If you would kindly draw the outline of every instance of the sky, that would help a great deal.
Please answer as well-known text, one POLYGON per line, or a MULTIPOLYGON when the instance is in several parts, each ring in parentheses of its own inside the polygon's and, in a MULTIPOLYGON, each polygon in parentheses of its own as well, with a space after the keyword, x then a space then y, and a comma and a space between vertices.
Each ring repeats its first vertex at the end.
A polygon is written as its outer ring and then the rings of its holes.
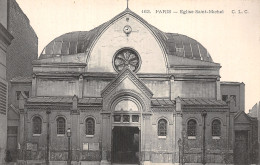
MULTIPOLYGON (((220 63, 222 67, 220 71, 221 81, 245 82, 245 107, 246 113, 255 103, 260 101, 260 0, 192 0, 129 0, 129 8, 148 22, 163 31, 168 32, 183 34, 195 39, 201 43, 209 52, 214 62, 220 63), (212 10, 221 12, 223 13, 196 13, 196 10, 201 11, 207 11, 212 10), (159 13, 163 10, 168 10, 168 13, 159 13), (149 13, 144 13, 143 10, 149 10, 149 13), (185 11, 190 12, 184 15, 185 11)), ((127 4, 127 0, 32 0, 17 0, 19 5, 29 19, 31 25, 37 34, 39 45, 38 49, 40 54, 45 46, 53 39, 65 33, 73 31, 88 31, 109 20, 126 9, 127 4)))

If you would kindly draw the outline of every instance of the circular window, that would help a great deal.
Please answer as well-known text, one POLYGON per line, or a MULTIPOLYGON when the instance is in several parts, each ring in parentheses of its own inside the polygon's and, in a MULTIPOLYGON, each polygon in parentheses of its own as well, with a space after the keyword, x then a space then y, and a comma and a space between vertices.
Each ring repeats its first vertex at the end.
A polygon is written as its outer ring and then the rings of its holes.
POLYGON ((133 50, 128 48, 129 49, 123 49, 118 51, 115 55, 113 61, 114 67, 117 72, 119 72, 125 68, 126 67, 130 68, 133 72, 135 72, 139 69, 140 65, 140 58, 137 52, 133 50))

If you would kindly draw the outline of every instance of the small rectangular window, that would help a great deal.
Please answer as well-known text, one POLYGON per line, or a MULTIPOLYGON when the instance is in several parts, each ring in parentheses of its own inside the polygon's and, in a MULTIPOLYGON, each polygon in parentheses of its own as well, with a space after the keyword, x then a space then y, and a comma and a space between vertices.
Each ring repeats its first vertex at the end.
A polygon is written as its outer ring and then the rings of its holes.
POLYGON ((123 122, 130 122, 130 116, 128 115, 123 115, 123 122))
POLYGON ((222 95, 222 101, 227 102, 228 98, 228 95, 222 95))
POLYGON ((16 91, 16 99, 19 100, 19 97, 21 93, 21 91, 16 91))
POLYGON ((139 122, 139 115, 132 115, 132 122, 139 122))
POLYGON ((114 122, 121 122, 121 116, 119 115, 114 115, 114 122))
POLYGON ((231 99, 233 99, 235 103, 235 107, 236 105, 236 95, 230 95, 231 99))
POLYGON ((24 95, 25 94, 28 99, 29 97, 29 91, 24 91, 24 95))

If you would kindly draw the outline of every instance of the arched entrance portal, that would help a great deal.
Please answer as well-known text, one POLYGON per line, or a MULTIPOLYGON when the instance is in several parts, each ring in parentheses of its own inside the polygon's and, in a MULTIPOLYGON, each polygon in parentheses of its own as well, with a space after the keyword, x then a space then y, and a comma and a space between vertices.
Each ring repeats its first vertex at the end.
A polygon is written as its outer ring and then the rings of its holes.
POLYGON ((140 118, 141 114, 141 107, 138 101, 132 98, 126 97, 124 98, 119 99, 121 100, 115 102, 112 107, 113 107, 112 124, 112 163, 129 164, 139 164, 139 160, 141 136, 140 130, 141 126, 141 122, 140 118))

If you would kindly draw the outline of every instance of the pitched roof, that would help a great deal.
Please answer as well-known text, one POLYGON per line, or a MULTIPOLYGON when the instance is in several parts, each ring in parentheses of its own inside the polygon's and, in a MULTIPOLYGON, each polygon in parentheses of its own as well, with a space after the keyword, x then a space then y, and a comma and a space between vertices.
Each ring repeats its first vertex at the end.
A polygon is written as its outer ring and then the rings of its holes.
POLYGON ((127 9, 113 18, 109 21, 104 23, 97 27, 89 31, 79 31, 67 33, 60 36, 56 38, 47 45, 43 50, 39 58, 39 59, 43 59, 50 58, 57 56, 63 56, 75 54, 88 52, 91 46, 96 39, 107 26, 122 16, 126 14, 130 14, 148 26, 157 38, 164 48, 165 51, 168 56, 177 56, 204 61, 213 62, 213 61, 207 50, 200 43, 193 39, 187 36, 176 33, 165 33, 153 26, 146 21, 135 13, 130 10, 131 9, 127 9))
POLYGON ((221 100, 212 99, 200 98, 181 98, 181 104, 184 105, 211 105, 226 106, 227 104, 227 103, 221 100))
MULTIPOLYGON (((27 100, 28 103, 72 103, 72 98, 74 97, 65 97, 59 96, 53 97, 49 96, 45 96, 43 97, 32 97, 27 100)), ((102 98, 98 97, 87 97, 83 98, 79 98, 78 102, 79 104, 92 105, 102 105, 102 98)))
POLYGON ((175 101, 173 100, 168 99, 170 98, 154 98, 152 99, 151 100, 151 105, 155 107, 161 107, 164 106, 162 107, 168 106, 166 107, 172 106, 170 107, 175 106, 175 101))

